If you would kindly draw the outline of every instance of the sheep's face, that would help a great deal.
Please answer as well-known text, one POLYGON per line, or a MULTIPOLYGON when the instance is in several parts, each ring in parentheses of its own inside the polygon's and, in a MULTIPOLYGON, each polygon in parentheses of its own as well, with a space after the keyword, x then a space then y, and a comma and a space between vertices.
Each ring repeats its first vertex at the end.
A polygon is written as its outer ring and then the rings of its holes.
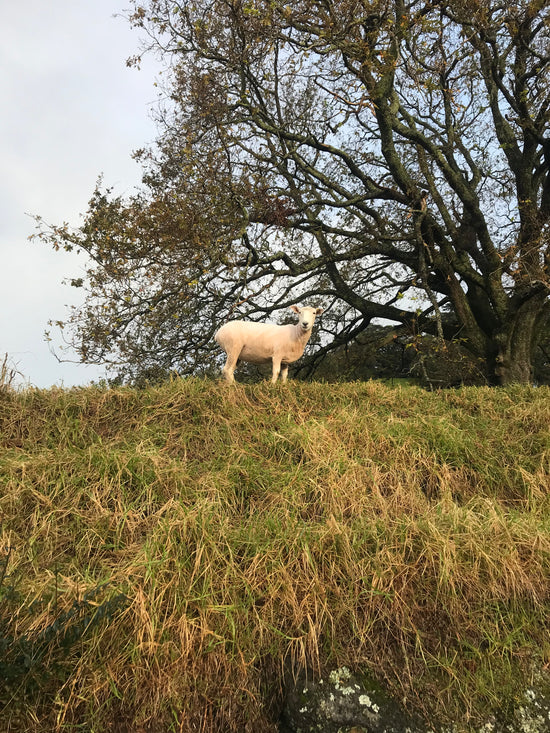
POLYGON ((303 332, 311 331, 317 315, 319 315, 323 312, 322 308, 305 307, 301 308, 297 306, 291 306, 291 310, 296 313, 299 317, 298 325, 303 332))

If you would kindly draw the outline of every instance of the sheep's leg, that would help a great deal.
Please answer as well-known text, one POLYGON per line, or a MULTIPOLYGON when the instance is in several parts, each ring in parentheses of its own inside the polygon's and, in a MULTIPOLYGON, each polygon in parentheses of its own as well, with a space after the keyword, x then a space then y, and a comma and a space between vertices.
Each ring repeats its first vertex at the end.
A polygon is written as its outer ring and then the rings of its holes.
POLYGON ((237 365, 238 358, 231 357, 228 353, 225 364, 222 371, 227 382, 234 383, 234 371, 237 365))
POLYGON ((280 372, 282 383, 286 383, 288 376, 288 364, 282 364, 280 372))
POLYGON ((279 359, 273 358, 272 363, 272 380, 271 378, 272 383, 276 383, 280 372, 281 372, 281 360, 279 359))

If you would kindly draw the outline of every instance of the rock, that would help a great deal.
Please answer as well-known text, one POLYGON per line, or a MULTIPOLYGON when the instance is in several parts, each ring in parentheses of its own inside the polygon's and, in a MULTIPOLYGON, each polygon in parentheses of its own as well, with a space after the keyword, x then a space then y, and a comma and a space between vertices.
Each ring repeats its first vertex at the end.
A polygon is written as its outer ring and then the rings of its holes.
POLYGON ((302 673, 288 685, 279 730, 283 733, 466 733, 550 733, 550 675, 545 671, 538 673, 512 713, 490 716, 484 725, 468 728, 461 724, 442 726, 427 725, 411 716, 373 681, 353 673, 345 666, 333 671, 324 679, 314 682, 313 675, 302 673))
POLYGON ((503 733, 550 733, 550 674, 546 671, 541 671, 534 675, 534 680, 524 693, 521 701, 514 711, 511 720, 501 723, 497 722, 491 732, 500 733, 501 729, 503 733))
POLYGON ((346 666, 331 672, 327 678, 316 681, 302 673, 289 688, 286 696, 280 729, 281 733, 349 733, 406 733, 425 733, 426 728, 409 716, 398 703, 387 695, 372 681, 351 673, 346 666))

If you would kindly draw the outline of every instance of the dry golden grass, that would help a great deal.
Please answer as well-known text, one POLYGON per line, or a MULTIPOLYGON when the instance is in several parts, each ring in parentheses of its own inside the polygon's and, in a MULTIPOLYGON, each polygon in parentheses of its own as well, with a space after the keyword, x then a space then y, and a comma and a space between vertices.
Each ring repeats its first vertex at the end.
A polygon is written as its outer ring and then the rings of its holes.
POLYGON ((550 392, 547 388, 477 389, 430 394, 414 388, 392 389, 380 383, 262 385, 233 387, 189 379, 142 391, 98 388, 0 393, 0 548, 0 625, 4 670, 14 677, 1 688, 1 729, 119 731, 275 731, 280 681, 289 662, 319 669, 342 664, 372 673, 430 719, 474 721, 518 692, 533 663, 546 666, 550 660, 547 632, 550 567, 549 477, 550 471, 550 392))

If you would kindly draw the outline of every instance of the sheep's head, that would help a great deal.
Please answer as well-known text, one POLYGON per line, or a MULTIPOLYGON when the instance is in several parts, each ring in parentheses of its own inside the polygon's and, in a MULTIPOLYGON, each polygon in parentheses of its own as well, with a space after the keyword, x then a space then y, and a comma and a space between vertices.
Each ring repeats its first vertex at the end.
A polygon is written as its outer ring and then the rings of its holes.
POLYGON ((317 315, 319 315, 323 312, 323 308, 303 307, 301 308, 295 305, 291 306, 291 310, 299 316, 298 325, 303 332, 311 331, 317 315))

